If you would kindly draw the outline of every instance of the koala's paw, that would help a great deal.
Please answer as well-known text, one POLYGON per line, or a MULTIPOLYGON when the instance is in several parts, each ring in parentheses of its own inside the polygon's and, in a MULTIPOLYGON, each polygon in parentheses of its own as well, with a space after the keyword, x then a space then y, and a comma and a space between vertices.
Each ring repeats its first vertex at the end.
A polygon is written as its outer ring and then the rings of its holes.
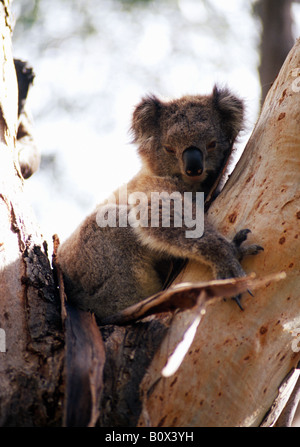
MULTIPOLYGON (((240 263, 244 256, 249 255, 255 255, 262 251, 264 247, 254 244, 243 247, 242 243, 246 240, 248 235, 251 231, 248 229, 241 229, 235 236, 231 241, 226 243, 226 250, 222 258, 221 257, 222 261, 218 264, 217 268, 216 275, 218 279, 235 278, 247 276, 243 269, 240 263)), ((240 294, 232 298, 237 303, 241 310, 243 310, 241 303, 241 294, 240 294)), ((248 290, 248 294, 252 295, 252 291, 248 290)))
POLYGON ((243 229, 238 232, 234 237, 232 241, 234 245, 237 252, 237 257, 240 262, 245 256, 251 255, 255 255, 264 250, 265 249, 261 246, 256 244, 252 244, 245 247, 240 245, 247 239, 248 234, 252 231, 248 229, 243 229))
MULTIPOLYGON (((249 233, 251 233, 251 230, 247 229, 241 229, 235 236, 232 241, 237 253, 237 258, 240 262, 245 256, 251 255, 255 255, 264 250, 265 249, 261 246, 256 244, 252 244, 248 246, 243 247, 242 244, 247 238, 249 233)), ((243 308, 240 301, 241 299, 241 294, 238 295, 232 298, 237 303, 241 310, 243 310, 243 308)), ((252 292, 249 289, 248 292, 251 296, 253 296, 252 292)))
MULTIPOLYGON (((227 258, 226 263, 223 264, 221 268, 219 268, 217 275, 217 279, 236 278, 246 276, 246 275, 235 255, 237 250, 233 250, 231 257, 227 258)), ((237 303, 237 304, 241 310, 244 310, 241 304, 241 294, 239 294, 231 298, 237 303)))

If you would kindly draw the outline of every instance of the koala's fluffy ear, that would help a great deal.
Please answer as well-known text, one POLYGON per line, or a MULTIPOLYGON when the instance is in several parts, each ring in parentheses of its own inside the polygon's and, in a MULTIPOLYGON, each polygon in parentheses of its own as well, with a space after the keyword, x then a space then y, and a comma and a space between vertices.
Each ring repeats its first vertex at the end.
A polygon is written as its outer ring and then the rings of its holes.
POLYGON ((131 130, 133 135, 133 142, 137 143, 149 138, 155 135, 157 128, 161 110, 162 108, 162 103, 157 97, 153 95, 149 95, 141 100, 141 101, 136 107, 133 114, 131 130))
POLYGON ((220 115, 222 123, 230 141, 233 142, 242 128, 244 119, 244 105, 243 101, 231 93, 229 89, 225 88, 221 89, 214 85, 212 96, 213 105, 220 115))

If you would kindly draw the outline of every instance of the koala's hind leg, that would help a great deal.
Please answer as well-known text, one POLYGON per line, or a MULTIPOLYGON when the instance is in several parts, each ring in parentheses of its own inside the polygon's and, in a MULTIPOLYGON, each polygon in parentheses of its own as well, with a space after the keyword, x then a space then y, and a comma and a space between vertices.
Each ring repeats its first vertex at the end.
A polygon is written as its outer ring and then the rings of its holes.
POLYGON ((90 215, 60 247, 58 251, 58 262, 64 274, 65 288, 69 302, 85 311, 91 311, 100 319, 113 314, 157 292, 162 289, 162 283, 155 268, 157 260, 157 254, 138 243, 135 233, 131 227, 100 227, 97 222, 96 211, 90 215))

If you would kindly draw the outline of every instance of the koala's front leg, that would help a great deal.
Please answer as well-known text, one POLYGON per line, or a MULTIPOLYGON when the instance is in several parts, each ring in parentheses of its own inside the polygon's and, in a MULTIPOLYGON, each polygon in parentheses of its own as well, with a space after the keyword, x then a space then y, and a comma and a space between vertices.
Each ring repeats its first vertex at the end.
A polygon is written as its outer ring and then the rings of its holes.
POLYGON ((204 217, 204 232, 201 237, 189 238, 186 235, 189 230, 185 225, 178 227, 171 225, 167 227, 159 226, 152 227, 150 222, 148 226, 139 226, 134 229, 139 237, 140 242, 157 251, 177 257, 192 259, 210 265, 214 272, 215 278, 222 279, 245 276, 245 274, 239 262, 242 258, 241 254, 244 250, 241 246, 240 236, 232 241, 228 240, 215 230, 212 224, 204 217))
MULTIPOLYGON (((142 244, 147 245, 153 249, 176 257, 180 257, 197 260, 205 263, 211 266, 217 279, 222 279, 246 276, 239 262, 244 255, 257 253, 263 248, 254 244, 247 247, 241 245, 245 241, 250 230, 240 230, 231 242, 229 241, 214 229, 213 225, 204 216, 204 232, 202 236, 197 238, 188 238, 186 235, 189 229, 185 225, 179 226, 174 226, 174 215, 171 210, 170 226, 166 227, 160 226, 151 227, 151 218, 148 226, 138 227, 134 230, 139 234, 139 238, 142 244)), ((240 295, 234 298, 241 309, 240 295)))

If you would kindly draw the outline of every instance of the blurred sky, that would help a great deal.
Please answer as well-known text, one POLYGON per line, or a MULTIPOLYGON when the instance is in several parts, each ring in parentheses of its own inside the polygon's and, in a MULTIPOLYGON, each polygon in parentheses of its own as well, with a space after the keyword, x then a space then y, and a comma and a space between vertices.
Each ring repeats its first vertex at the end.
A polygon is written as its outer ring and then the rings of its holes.
MULTIPOLYGON (((259 60, 257 50, 260 26, 251 14, 251 2, 247 0, 177 0, 164 0, 147 2, 147 6, 124 7, 118 0, 40 0, 37 19, 31 27, 25 27, 23 21, 34 2, 29 0, 13 0, 13 11, 16 21, 13 37, 14 56, 29 61, 34 67, 36 78, 29 96, 29 103, 34 121, 37 143, 46 160, 36 174, 26 182, 26 193, 34 209, 43 234, 50 241, 53 233, 58 233, 61 240, 67 237, 90 211, 119 185, 129 180, 140 169, 135 148, 130 142, 129 128, 133 108, 142 96, 150 92, 166 97, 174 97, 189 93, 193 94, 209 93, 215 83, 225 84, 246 100, 247 114, 247 130, 239 143, 242 150, 258 116, 260 91, 257 70, 259 60)), ((300 35, 300 5, 294 5, 295 35, 300 35)))

